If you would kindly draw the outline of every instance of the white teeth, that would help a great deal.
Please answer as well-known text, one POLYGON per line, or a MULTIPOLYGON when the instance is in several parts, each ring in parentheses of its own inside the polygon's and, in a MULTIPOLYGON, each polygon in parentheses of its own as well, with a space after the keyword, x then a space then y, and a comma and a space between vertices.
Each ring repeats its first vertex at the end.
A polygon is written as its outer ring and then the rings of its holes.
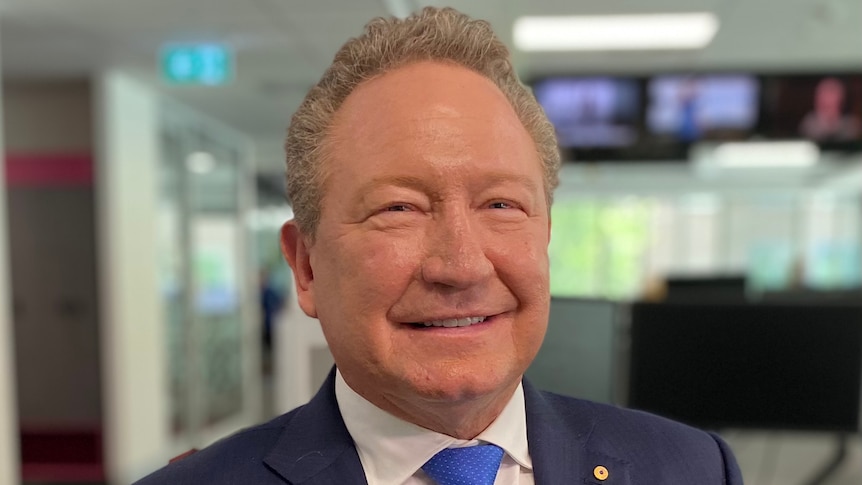
POLYGON ((422 322, 423 325, 427 327, 433 326, 438 327, 463 327, 472 325, 478 323, 483 322, 487 317, 466 317, 468 318, 455 319, 439 320, 427 322, 422 322))

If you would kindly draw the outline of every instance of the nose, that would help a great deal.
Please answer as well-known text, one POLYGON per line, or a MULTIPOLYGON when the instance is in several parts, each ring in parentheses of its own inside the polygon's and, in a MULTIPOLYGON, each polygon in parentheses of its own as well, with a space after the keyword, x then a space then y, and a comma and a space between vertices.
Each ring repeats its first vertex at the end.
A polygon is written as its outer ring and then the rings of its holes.
POLYGON ((425 282, 456 289, 465 289, 482 282, 493 274, 494 268, 485 253, 481 231, 475 227, 476 223, 470 219, 467 213, 435 219, 426 240, 426 255, 421 268, 422 276, 425 282))

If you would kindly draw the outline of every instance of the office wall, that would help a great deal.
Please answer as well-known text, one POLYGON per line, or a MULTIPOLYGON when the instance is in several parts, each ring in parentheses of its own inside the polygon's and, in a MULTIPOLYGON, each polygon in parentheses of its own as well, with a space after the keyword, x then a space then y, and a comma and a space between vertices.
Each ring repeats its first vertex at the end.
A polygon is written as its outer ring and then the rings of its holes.
POLYGON ((94 208, 91 171, 92 124, 90 87, 88 80, 42 81, 20 80, 4 81, 5 157, 7 171, 11 289, 13 299, 19 417, 23 425, 47 428, 74 426, 98 429, 101 419, 99 364, 99 338, 95 265, 94 208))
MULTIPOLYGON (((9 290, 7 256, 8 258, 7 237, 5 183, 5 172, 0 169, 0 483, 15 485, 19 484, 18 428, 17 424, 14 359, 14 349, 12 341, 12 324, 8 298, 9 290)), ((0 115, 0 153, 3 153, 3 142, 2 135, 3 119, 0 115)), ((0 105, 2 105, 2 96, 0 96, 0 105)))
POLYGON ((7 121, 4 126, 6 136, 5 147, 7 153, 63 153, 86 154, 91 153, 93 142, 93 132, 90 83, 88 79, 66 80, 42 80, 4 79, 3 87, 4 99, 4 109, 7 121))
POLYGON ((169 422, 166 393, 168 388, 163 313, 156 273, 156 229, 158 146, 158 98, 152 91, 120 73, 109 70, 100 76, 96 89, 97 149, 98 253, 101 286, 102 348, 106 431, 105 444, 108 478, 113 485, 129 483, 164 464, 171 454, 169 422))

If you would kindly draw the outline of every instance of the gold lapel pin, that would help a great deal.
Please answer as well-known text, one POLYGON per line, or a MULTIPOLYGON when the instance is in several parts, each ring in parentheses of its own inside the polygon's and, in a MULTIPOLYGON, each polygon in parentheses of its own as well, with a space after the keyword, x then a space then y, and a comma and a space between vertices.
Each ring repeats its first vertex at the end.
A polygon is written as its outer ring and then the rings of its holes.
POLYGON ((606 467, 602 466, 596 466, 593 471, 594 477, 599 480, 602 481, 606 480, 609 476, 609 473, 606 467))

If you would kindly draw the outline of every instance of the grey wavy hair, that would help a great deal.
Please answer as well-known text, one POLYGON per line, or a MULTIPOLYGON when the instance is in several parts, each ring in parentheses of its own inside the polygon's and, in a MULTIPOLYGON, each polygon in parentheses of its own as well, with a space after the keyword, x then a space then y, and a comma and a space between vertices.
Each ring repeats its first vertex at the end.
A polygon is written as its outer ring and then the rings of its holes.
POLYGON ((293 209, 295 220, 301 232, 313 239, 320 217, 324 177, 323 170, 326 143, 335 113, 358 85, 394 69, 419 61, 438 61, 463 66, 491 80, 503 93, 533 140, 544 169, 544 187, 550 208, 553 191, 559 183, 560 156, 553 127, 530 91, 520 82, 511 62, 509 50, 496 35, 488 22, 474 19, 452 8, 427 7, 405 19, 377 18, 367 24, 362 34, 346 42, 337 53, 333 61, 320 80, 309 92, 291 120, 285 144, 287 198, 293 209))

